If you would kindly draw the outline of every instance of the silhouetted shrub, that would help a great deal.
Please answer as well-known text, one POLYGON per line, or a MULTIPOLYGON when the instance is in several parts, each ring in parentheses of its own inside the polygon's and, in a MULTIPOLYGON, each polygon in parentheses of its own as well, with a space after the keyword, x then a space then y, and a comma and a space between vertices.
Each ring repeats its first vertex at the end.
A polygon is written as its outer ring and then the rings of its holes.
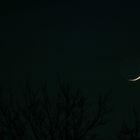
POLYGON ((140 140, 140 118, 139 113, 133 105, 133 110, 134 120, 134 124, 133 128, 128 127, 128 126, 125 121, 124 123, 123 123, 120 131, 118 135, 118 138, 121 140, 140 140))

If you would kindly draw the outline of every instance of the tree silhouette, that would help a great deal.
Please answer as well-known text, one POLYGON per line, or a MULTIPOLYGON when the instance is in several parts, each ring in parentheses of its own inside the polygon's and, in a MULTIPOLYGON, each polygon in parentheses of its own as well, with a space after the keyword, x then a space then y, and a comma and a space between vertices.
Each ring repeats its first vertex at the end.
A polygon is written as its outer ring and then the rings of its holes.
POLYGON ((135 106, 133 106, 133 110, 134 120, 134 127, 133 128, 129 128, 127 124, 124 122, 123 123, 120 131, 118 135, 118 138, 121 140, 140 140, 140 119, 139 112, 137 111, 135 106))
MULTIPOLYGON (((97 102, 93 107, 89 104, 87 99, 84 95, 80 89, 72 90, 69 83, 64 81, 59 83, 59 87, 58 92, 56 96, 53 100, 51 99, 47 89, 47 84, 42 84, 41 88, 35 89, 31 86, 28 81, 21 91, 22 97, 22 102, 21 104, 10 95, 7 101, 10 104, 5 104, 1 99, 0 109, 0 139, 3 140, 8 139, 12 140, 27 139, 27 137, 32 136, 28 139, 41 140, 75 140, 96 139, 98 135, 96 131, 99 127, 105 125, 109 121, 108 114, 112 111, 110 106, 109 97, 108 95, 99 95, 97 102)), ((1 98, 2 100, 2 95, 8 94, 13 96, 14 92, 11 88, 7 90, 1 90, 1 98)))

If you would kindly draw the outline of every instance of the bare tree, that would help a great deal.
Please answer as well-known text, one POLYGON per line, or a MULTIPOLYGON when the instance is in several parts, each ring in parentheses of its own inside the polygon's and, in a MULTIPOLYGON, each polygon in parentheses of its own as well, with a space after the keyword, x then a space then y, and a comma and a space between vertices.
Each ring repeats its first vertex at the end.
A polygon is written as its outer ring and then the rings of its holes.
POLYGON ((23 138, 23 137, 25 130, 26 125, 24 121, 24 119, 22 119, 21 111, 18 109, 18 105, 16 109, 14 105, 15 101, 12 97, 11 95, 13 94, 13 90, 10 88, 8 88, 6 89, 1 90, 0 95, 1 93, 0 110, 0 139, 3 140, 7 139, 7 138, 11 140, 17 140, 21 139, 22 140, 23 138), (4 98, 1 97, 5 97, 3 96, 5 95, 10 97, 8 98, 4 101, 4 98))
POLYGON ((53 107, 54 112, 48 109, 52 108, 49 103, 50 102, 45 100, 44 108, 47 115, 48 120, 47 121, 47 130, 49 130, 48 134, 51 140, 83 140, 89 138, 89 137, 92 132, 92 138, 96 139, 97 134, 96 133, 96 129, 103 125, 105 125, 108 121, 107 115, 112 111, 110 106, 109 97, 108 95, 100 95, 98 99, 98 101, 95 108, 91 106, 88 106, 88 103, 86 98, 80 89, 75 90, 77 91, 72 91, 72 89, 69 84, 70 83, 63 82, 59 82, 59 93, 57 94, 56 105, 54 109, 53 107), (93 113, 89 115, 89 112, 93 113))
POLYGON ((36 89, 32 88, 28 81, 26 85, 21 91, 24 99, 24 105, 22 106, 18 104, 16 109, 12 107, 12 101, 16 103, 15 100, 10 101, 10 106, 0 105, 0 136, 2 140, 6 139, 5 135, 9 136, 9 139, 14 140, 24 139, 28 136, 27 129, 30 129, 33 136, 32 139, 39 140, 80 140, 91 139, 95 140, 97 138, 97 134, 96 130, 101 126, 104 126, 109 120, 108 116, 112 109, 110 105, 110 95, 99 95, 97 103, 92 106, 88 104, 88 100, 84 94, 80 89, 73 90, 68 82, 60 81, 59 86, 58 92, 56 96, 56 100, 51 99, 47 89, 47 84, 43 84, 40 88, 36 89))

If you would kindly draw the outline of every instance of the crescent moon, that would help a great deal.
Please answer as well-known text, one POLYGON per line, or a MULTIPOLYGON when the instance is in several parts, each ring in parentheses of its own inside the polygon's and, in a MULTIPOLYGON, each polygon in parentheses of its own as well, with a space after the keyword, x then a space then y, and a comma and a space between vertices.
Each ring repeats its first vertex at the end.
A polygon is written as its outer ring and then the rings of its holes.
POLYGON ((136 77, 138 78, 133 79, 129 79, 129 81, 135 81, 140 80, 140 76, 136 77))

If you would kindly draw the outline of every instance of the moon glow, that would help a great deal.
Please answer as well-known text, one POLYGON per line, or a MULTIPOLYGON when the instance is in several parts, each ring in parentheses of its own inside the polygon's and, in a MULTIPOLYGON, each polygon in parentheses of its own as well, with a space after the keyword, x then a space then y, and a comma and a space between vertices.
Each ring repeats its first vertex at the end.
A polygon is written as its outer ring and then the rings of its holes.
POLYGON ((140 80, 140 57, 139 59, 137 58, 127 58, 129 59, 125 59, 121 64, 121 74, 127 81, 134 82, 140 80))
POLYGON ((133 79, 129 79, 129 81, 135 82, 134 81, 140 80, 140 76, 136 77, 138 78, 133 79))

